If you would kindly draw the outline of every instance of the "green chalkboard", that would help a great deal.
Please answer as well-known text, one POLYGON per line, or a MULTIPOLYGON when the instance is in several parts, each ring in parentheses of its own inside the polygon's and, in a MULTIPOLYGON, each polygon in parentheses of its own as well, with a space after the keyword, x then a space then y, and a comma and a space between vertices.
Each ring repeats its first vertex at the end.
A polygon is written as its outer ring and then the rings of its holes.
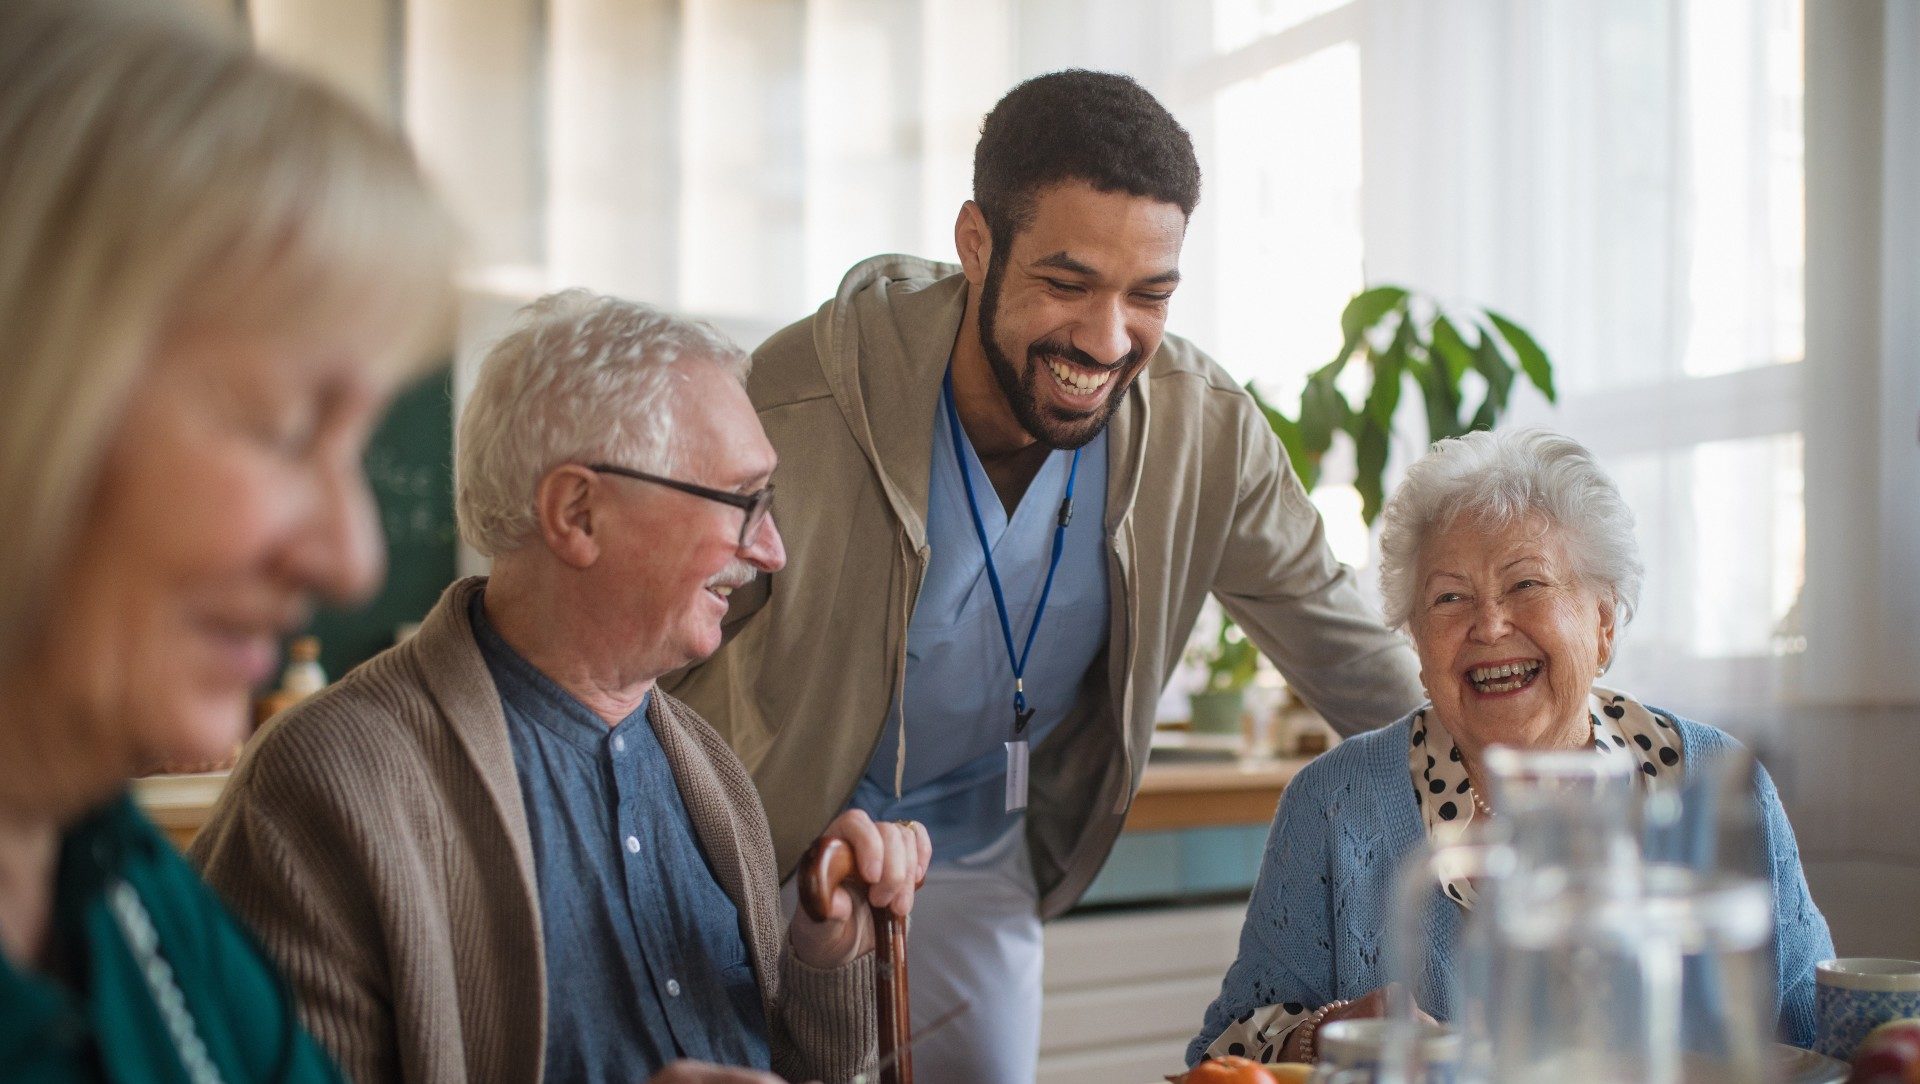
POLYGON ((351 610, 325 609, 317 613, 308 630, 322 641, 322 667, 334 679, 392 644, 397 625, 421 621, 456 574, 457 535, 453 511, 452 456, 452 378, 450 365, 440 368, 396 399, 365 453, 366 471, 377 501, 388 554, 388 574, 381 590, 367 605, 351 610))

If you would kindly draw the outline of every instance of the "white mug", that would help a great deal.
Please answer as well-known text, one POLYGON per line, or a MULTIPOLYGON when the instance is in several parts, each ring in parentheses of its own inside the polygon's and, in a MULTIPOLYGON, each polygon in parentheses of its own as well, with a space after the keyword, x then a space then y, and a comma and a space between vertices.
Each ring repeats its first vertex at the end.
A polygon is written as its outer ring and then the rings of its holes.
POLYGON ((1920 961, 1861 957, 1826 960, 1817 964, 1816 1039, 1814 1049, 1820 1054, 1850 1062, 1867 1034, 1883 1022, 1908 1017, 1920 1017, 1920 961))

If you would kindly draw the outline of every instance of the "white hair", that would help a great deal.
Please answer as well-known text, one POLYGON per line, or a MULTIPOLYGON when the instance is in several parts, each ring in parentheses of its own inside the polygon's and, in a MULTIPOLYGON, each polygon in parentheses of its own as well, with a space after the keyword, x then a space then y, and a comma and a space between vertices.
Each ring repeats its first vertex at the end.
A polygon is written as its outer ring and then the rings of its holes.
POLYGON ((607 462, 666 475, 675 471, 674 394, 689 360, 715 364, 744 384, 751 363, 745 352, 711 325, 678 317, 646 304, 571 289, 544 296, 519 310, 512 330, 488 354, 460 420, 456 444, 456 507, 461 536, 479 552, 493 557, 519 549, 536 531, 535 488, 542 477, 559 464, 607 462))
POLYGON ((1439 441, 1411 468, 1383 509, 1381 576, 1383 599, 1389 626, 1405 628, 1414 609, 1421 549, 1434 533, 1462 520, 1498 527, 1537 516, 1563 536, 1575 565, 1575 574, 1612 604, 1616 627, 1627 624, 1637 606, 1644 573, 1635 538, 1635 517, 1615 485, 1584 446, 1569 438, 1537 427, 1497 432, 1483 431, 1439 441))

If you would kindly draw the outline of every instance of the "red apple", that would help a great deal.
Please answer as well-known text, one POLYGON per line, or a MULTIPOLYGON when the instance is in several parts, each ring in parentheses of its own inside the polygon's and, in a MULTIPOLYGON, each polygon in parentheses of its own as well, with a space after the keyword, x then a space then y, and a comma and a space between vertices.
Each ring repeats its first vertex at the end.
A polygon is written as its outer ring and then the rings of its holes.
POLYGON ((1849 1084, 1920 1084, 1920 1019, 1907 1018, 1886 1022, 1870 1032, 1857 1052, 1849 1079, 1849 1084))

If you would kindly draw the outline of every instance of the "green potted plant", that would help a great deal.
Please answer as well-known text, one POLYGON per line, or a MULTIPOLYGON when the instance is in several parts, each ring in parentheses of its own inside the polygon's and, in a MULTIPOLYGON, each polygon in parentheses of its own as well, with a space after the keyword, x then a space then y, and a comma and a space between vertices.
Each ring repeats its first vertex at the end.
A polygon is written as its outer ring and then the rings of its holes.
MULTIPOLYGON (((1310 492, 1321 478, 1321 462, 1338 432, 1353 440, 1363 521, 1370 527, 1382 508, 1393 421, 1408 384, 1421 395, 1429 442, 1493 427, 1507 411, 1517 378, 1523 376, 1551 402, 1556 401, 1551 361, 1529 332, 1494 310, 1477 307, 1448 307, 1399 285, 1379 285, 1355 294, 1342 313, 1343 344, 1335 358, 1308 377, 1296 418, 1290 418, 1249 383, 1247 387, 1285 448, 1303 487, 1310 492), (1341 381, 1353 364, 1364 366, 1365 376, 1345 381, 1360 394, 1357 409, 1341 381), (1468 413, 1468 400, 1477 389, 1477 405, 1468 413)), ((1237 728, 1242 694, 1257 670, 1258 652, 1229 616, 1225 615, 1216 640, 1198 655, 1207 673, 1206 686, 1193 697, 1193 729, 1203 730, 1202 714, 1229 718, 1227 729, 1237 728), (1231 707, 1211 705, 1211 699, 1231 696, 1231 707)))
POLYGON ((1207 678, 1204 687, 1190 696, 1192 730, 1197 733, 1238 734, 1244 706, 1244 694, 1257 672, 1260 653, 1231 618, 1224 615, 1216 641, 1199 654, 1197 660, 1206 670, 1207 678))

